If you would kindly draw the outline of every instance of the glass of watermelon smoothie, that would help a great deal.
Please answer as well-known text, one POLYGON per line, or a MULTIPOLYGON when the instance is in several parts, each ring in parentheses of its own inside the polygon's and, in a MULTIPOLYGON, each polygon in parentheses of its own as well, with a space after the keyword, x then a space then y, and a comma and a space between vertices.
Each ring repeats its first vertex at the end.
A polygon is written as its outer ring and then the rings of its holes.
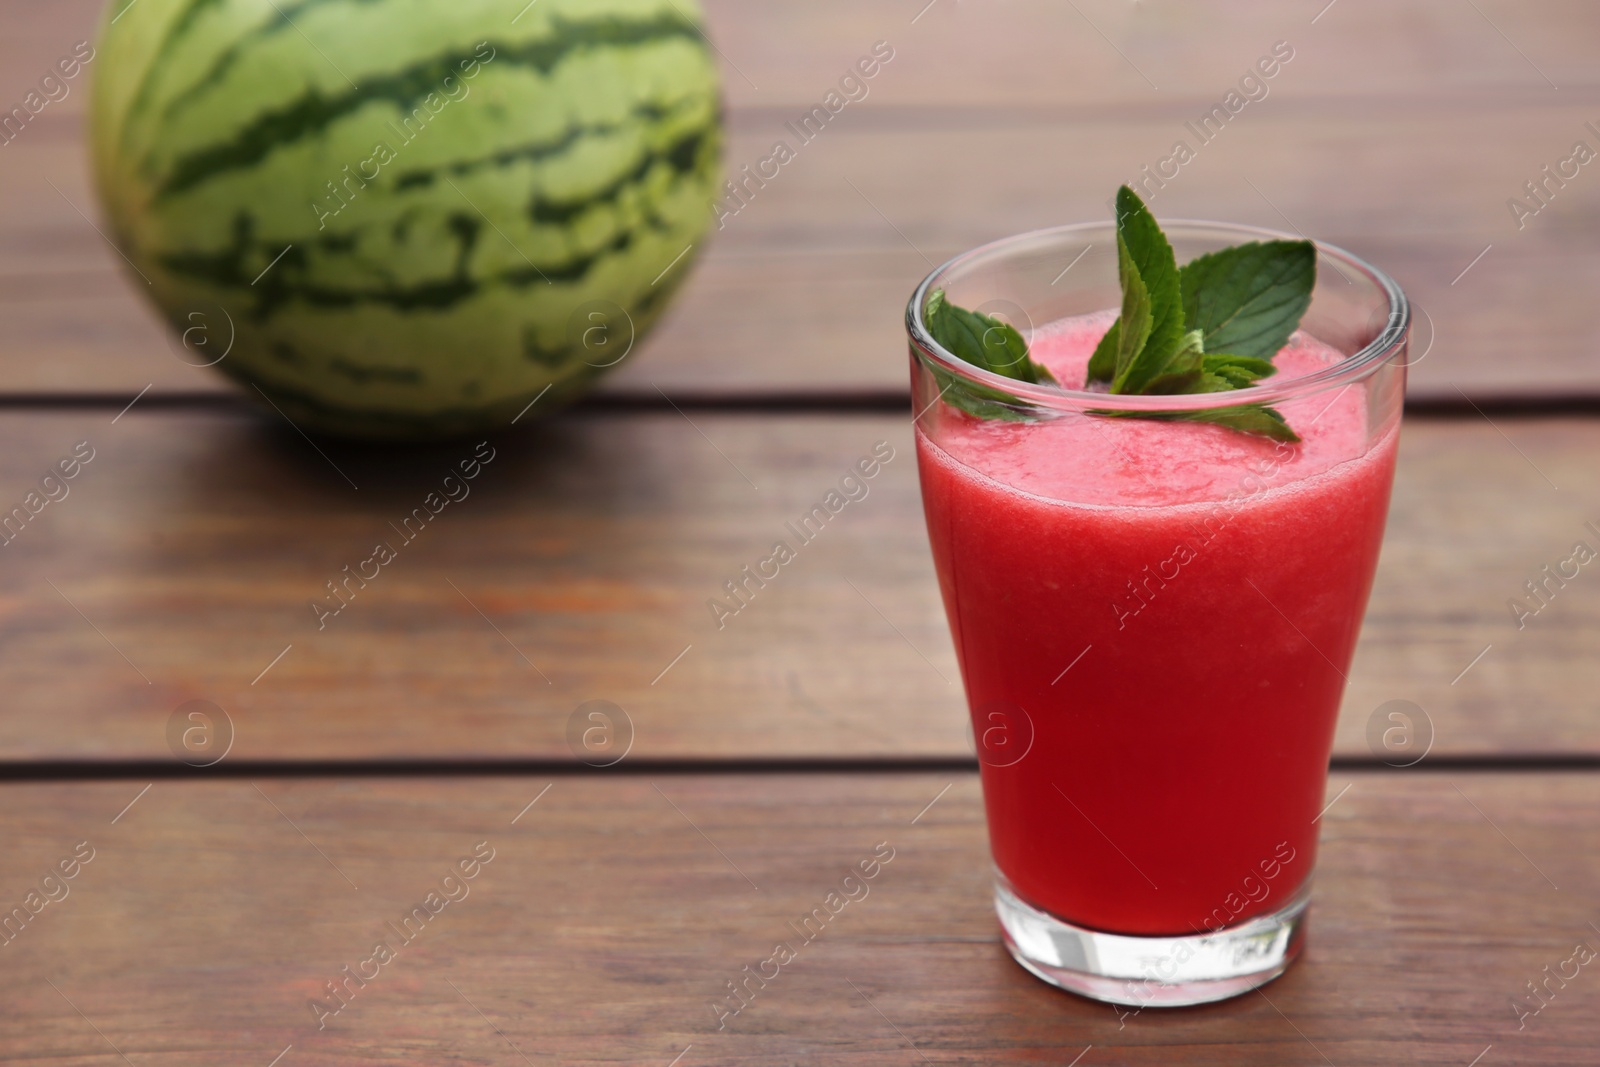
MULTIPOLYGON (((1119 307, 1116 233, 1111 223, 1037 231, 978 248, 941 266, 916 289, 907 313, 920 478, 931 547, 972 716, 996 875, 995 902, 1008 949, 1021 965, 1046 981, 1099 1000, 1138 1006, 1198 1004, 1243 993, 1281 974, 1300 951, 1335 721, 1379 553, 1396 454, 1409 323, 1408 301, 1390 277, 1345 251, 1318 243, 1311 303, 1267 379, 1230 393, 1120 396, 1084 388, 1086 364, 1119 307), (935 342, 924 315, 935 294, 1014 324, 1060 385, 1020 383, 965 362, 935 342), (1174 416, 1231 404, 1272 404, 1302 438, 1295 444, 1174 416), (948 399, 951 387, 1006 395, 1006 417, 977 417, 948 399)), ((1178 264, 1223 247, 1290 237, 1238 225, 1166 223, 1178 264)))

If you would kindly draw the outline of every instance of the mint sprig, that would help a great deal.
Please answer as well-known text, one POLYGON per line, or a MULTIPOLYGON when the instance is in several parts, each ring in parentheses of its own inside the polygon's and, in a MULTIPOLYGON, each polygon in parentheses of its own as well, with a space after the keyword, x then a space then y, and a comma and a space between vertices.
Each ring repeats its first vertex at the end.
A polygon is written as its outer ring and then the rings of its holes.
MULTIPOLYGON (((1171 245, 1141 199, 1126 185, 1117 194, 1118 275, 1122 294, 1121 311, 1089 360, 1086 385, 1105 384, 1113 395, 1222 393, 1248 387, 1277 372, 1271 360, 1294 332, 1309 305, 1315 281, 1315 247, 1310 241, 1250 242, 1203 255, 1178 268, 1171 245)), ((1016 330, 997 319, 950 304, 940 289, 931 294, 923 316, 934 339, 959 358, 997 374, 1025 382, 1057 384, 1048 370, 1030 359, 1026 342, 1016 330)), ((1290 443, 1301 440, 1278 411, 1260 403, 1182 412, 1101 411, 1096 414, 1209 423, 1290 443)), ((937 367, 934 375, 947 402, 979 418, 1030 419, 1026 406, 1001 390, 972 385, 937 367)))
MULTIPOLYGON (((1294 331, 1309 304, 1315 277, 1315 249, 1310 241, 1253 242, 1206 254, 1177 269, 1171 247, 1142 200, 1126 185, 1117 195, 1117 232, 1119 275, 1123 296, 1121 314, 1097 347, 1088 366, 1087 384, 1108 383, 1112 394, 1185 394, 1223 392, 1247 387, 1277 370, 1270 361, 1294 331)), ((1127 416, 1208 422, 1285 441, 1301 440, 1276 410, 1261 404, 1178 413, 1115 413, 1127 416)))
MULTIPOLYGON (((1031 359, 1026 341, 1014 327, 992 316, 962 308, 948 302, 943 290, 935 290, 930 296, 924 311, 924 320, 935 341, 962 360, 999 375, 1032 384, 1058 384, 1049 370, 1031 359)), ((1017 399, 1000 390, 970 384, 939 368, 934 368, 935 379, 945 400, 954 407, 980 418, 1026 421, 1030 417, 1017 399)))

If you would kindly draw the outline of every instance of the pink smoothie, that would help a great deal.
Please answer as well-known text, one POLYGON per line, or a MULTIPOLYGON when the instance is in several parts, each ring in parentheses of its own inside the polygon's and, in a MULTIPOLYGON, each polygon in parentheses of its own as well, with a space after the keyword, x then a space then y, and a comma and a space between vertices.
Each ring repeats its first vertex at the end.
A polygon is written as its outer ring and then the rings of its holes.
MULTIPOLYGON (((1398 436, 1393 425, 1369 433, 1365 389, 1359 384, 1275 405, 1304 440, 1289 446, 1212 425, 1073 415, 1031 423, 979 420, 941 404, 935 443, 918 428, 919 464, 930 538, 979 742, 991 841, 996 864, 1022 898, 1077 925, 1125 933, 1174 935, 1216 928, 1282 907, 1310 876, 1335 718, 1367 599, 1385 520, 1398 436)), ((1116 316, 1107 313, 1055 323, 1030 338, 1031 353, 1064 383, 1081 385, 1092 348, 1116 316)), ((1277 356, 1275 382, 1320 369, 1344 357, 1302 333, 1277 356)))

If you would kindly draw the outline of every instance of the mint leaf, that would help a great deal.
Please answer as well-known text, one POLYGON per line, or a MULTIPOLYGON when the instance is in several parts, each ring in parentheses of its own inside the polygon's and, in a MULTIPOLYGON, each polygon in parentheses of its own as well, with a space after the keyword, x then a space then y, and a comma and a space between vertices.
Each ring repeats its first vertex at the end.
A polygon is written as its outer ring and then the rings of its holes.
POLYGON ((1103 382, 1110 383, 1116 374, 1116 355, 1120 342, 1121 320, 1119 316, 1112 324, 1097 346, 1087 368, 1087 383, 1103 382))
POLYGON ((1167 360, 1160 373, 1149 381, 1142 391, 1147 393, 1162 394, 1186 393, 1211 390, 1198 387, 1209 368, 1203 350, 1202 333, 1198 330, 1192 330, 1184 334, 1178 348, 1167 360))
POLYGON ((1031 360, 1026 342, 1014 327, 994 317, 962 308, 948 302, 943 290, 936 290, 930 295, 924 314, 929 331, 938 343, 960 359, 983 369, 1024 382, 1058 384, 1047 368, 1031 360))
POLYGON ((1153 322, 1151 295, 1127 244, 1119 234, 1118 240, 1119 258, 1119 278, 1123 296, 1115 358, 1115 374, 1111 387, 1112 392, 1130 391, 1124 386, 1131 374, 1144 368, 1143 355, 1148 348, 1153 322))
MULTIPOLYGON (((1144 418, 1162 421, 1205 422, 1223 426, 1237 431, 1255 434, 1295 444, 1301 440, 1276 409, 1261 404, 1252 404, 1225 408, 1205 409, 1189 412, 1163 412, 1093 411, 1088 413, 1110 417, 1127 418, 1144 418)), ((1231 391, 1231 387, 1224 386, 1219 390, 1202 389, 1198 392, 1231 391)))
POLYGON ((1315 280, 1315 249, 1311 241, 1273 241, 1248 243, 1200 256, 1184 266, 1180 273, 1185 328, 1202 330, 1207 350, 1270 359, 1285 345, 1309 305, 1315 280))
POLYGON ((1113 393, 1143 392, 1145 385, 1159 375, 1180 343, 1185 329, 1181 285, 1172 247, 1143 202, 1131 188, 1122 185, 1117 194, 1117 224, 1120 279, 1123 291, 1123 309, 1117 354, 1116 374, 1110 387, 1113 393), (1144 306, 1138 317, 1130 316, 1130 301, 1144 306))
MULTIPOLYGON (((1031 360, 1026 342, 1015 328, 993 317, 948 303, 943 290, 935 290, 929 297, 923 317, 934 340, 957 357, 977 367, 1027 383, 1059 384, 1047 368, 1031 360)), ((978 418, 1028 422, 1033 417, 1019 400, 1001 390, 969 383, 943 368, 933 367, 933 373, 944 400, 952 406, 978 418)))
POLYGON ((1018 398, 999 390, 973 384, 944 369, 935 366, 931 368, 942 398, 949 405, 980 419, 996 419, 1006 421, 1033 421, 1033 413, 1018 398))
POLYGON ((1276 409, 1264 405, 1252 404, 1226 408, 1212 409, 1170 415, 1175 419, 1183 421, 1207 422, 1244 432, 1265 436, 1275 440, 1295 443, 1302 440, 1276 409))
POLYGON ((1261 378, 1276 374, 1276 368, 1270 361, 1253 357, 1228 354, 1208 354, 1203 357, 1203 370, 1233 383, 1231 387, 1240 388, 1250 385, 1261 378))

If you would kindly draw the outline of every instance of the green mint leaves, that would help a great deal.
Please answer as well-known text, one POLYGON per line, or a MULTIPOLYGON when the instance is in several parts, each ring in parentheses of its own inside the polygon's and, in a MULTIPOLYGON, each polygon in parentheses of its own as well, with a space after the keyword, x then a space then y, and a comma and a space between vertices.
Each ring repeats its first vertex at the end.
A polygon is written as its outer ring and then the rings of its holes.
MULTIPOLYGON (((1119 275, 1123 296, 1121 314, 1095 351, 1088 368, 1088 383, 1108 383, 1112 394, 1183 394, 1221 392, 1244 388, 1276 372, 1270 360, 1287 341, 1309 305, 1315 278, 1315 249, 1310 241, 1253 242, 1200 256, 1178 270, 1171 247, 1144 203, 1127 185, 1116 196, 1119 275)), ((1300 440, 1278 412, 1261 404, 1181 413, 1153 413, 1147 417, 1209 422, 1283 441, 1300 440)))
MULTIPOLYGON (((1118 272, 1122 296, 1121 313, 1096 348, 1088 365, 1087 384, 1105 383, 1112 394, 1189 394, 1226 392, 1247 387, 1276 372, 1271 360, 1286 343, 1309 306, 1315 279, 1315 248, 1310 241, 1253 242, 1202 255, 1178 269, 1171 245, 1139 196, 1125 185, 1116 195, 1118 272)), ((1022 382, 1056 384, 1049 371, 1029 358, 1027 344, 1014 328, 989 316, 954 306, 940 289, 930 296, 923 318, 936 342, 973 365, 1022 382)), ((1277 411, 1260 403, 1185 412, 1101 412, 1118 416, 1206 422, 1282 441, 1297 442, 1300 438, 1277 411)), ((937 367, 934 374, 948 403, 978 417, 1026 420, 1026 410, 1002 391, 967 384, 937 367)))
MULTIPOLYGON (((924 313, 924 320, 933 338, 948 351, 970 364, 1003 376, 1028 383, 1058 384, 1047 368, 1031 360, 1026 342, 1014 327, 992 316, 958 307, 946 301, 943 290, 935 290, 929 297, 924 313)), ((1018 408, 1016 399, 1000 391, 965 383, 947 372, 935 368, 935 376, 945 400, 953 406, 977 417, 1024 421, 1029 417, 1018 408)))
POLYGON ((1118 199, 1118 273, 1123 295, 1122 312, 1114 329, 1117 335, 1109 352, 1104 342, 1098 347, 1090 366, 1090 381, 1109 380, 1115 393, 1143 393, 1169 369, 1163 358, 1191 352, 1199 354, 1196 340, 1185 333, 1183 304, 1180 295, 1179 274, 1172 249, 1154 219, 1126 186, 1118 199), (1132 198, 1138 210, 1133 212, 1125 204, 1123 193, 1132 198))
POLYGON ((1185 322, 1189 328, 1203 330, 1205 349, 1269 361, 1286 343, 1308 307, 1315 278, 1315 250, 1310 241, 1251 242, 1199 257, 1182 267, 1180 279, 1185 322))

